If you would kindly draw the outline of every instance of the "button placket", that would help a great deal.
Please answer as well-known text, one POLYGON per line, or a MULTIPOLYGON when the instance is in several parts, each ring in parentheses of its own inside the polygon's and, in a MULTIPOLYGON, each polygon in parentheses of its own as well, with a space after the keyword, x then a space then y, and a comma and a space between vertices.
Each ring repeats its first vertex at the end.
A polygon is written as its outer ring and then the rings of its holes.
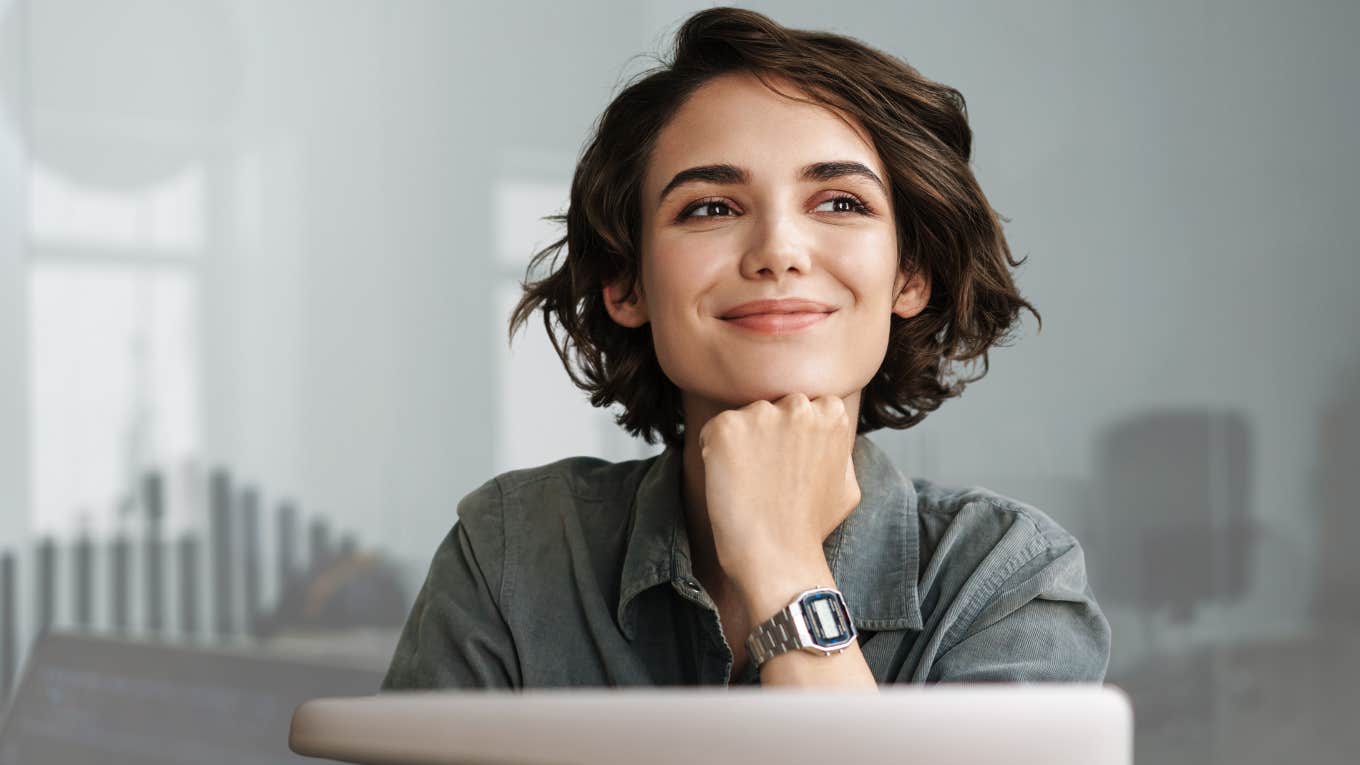
POLYGON ((717 675, 723 678, 726 684, 731 682, 729 676, 734 663, 732 650, 722 633, 720 617, 716 606, 704 591, 702 585, 693 577, 684 577, 675 581, 675 590, 684 598, 702 607, 704 612, 695 626, 699 629, 701 641, 704 647, 699 658, 710 657, 717 661, 717 675))

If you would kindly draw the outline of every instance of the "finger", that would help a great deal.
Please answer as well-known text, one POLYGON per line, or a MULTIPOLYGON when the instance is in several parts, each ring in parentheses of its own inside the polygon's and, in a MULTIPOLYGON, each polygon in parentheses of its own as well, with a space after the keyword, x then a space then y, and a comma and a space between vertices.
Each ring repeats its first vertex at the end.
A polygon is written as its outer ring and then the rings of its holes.
POLYGON ((833 395, 828 395, 820 397, 813 402, 818 411, 828 418, 833 418, 846 413, 846 409, 844 399, 839 396, 833 395))

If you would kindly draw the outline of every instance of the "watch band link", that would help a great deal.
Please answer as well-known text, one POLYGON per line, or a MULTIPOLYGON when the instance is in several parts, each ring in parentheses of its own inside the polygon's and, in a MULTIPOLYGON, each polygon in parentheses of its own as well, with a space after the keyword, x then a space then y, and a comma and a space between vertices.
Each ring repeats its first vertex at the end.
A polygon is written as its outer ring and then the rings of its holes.
POLYGON ((798 633, 789 608, 787 607, 753 629, 747 641, 747 650, 750 657, 758 666, 767 660, 788 651, 801 648, 798 633))

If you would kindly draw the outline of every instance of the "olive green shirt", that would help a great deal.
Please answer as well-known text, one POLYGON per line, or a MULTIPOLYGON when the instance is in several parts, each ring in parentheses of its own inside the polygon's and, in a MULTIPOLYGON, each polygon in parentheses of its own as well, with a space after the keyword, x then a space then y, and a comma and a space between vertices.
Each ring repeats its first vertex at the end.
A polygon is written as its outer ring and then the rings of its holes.
MULTIPOLYGON (((466 496, 457 506, 458 521, 439 546, 394 652, 381 689, 759 684, 759 672, 753 661, 734 679, 731 643, 746 636, 724 634, 716 605, 693 574, 681 496, 681 452, 673 447, 652 458, 614 463, 582 456, 499 475, 466 496)), ((950 488, 903 476, 879 447, 861 434, 852 453, 862 501, 823 544, 835 585, 843 592, 867 662, 879 684, 955 681, 1103 681, 1110 653, 1111 631, 1086 579, 1083 551, 1076 539, 1040 510, 980 487, 950 488)))

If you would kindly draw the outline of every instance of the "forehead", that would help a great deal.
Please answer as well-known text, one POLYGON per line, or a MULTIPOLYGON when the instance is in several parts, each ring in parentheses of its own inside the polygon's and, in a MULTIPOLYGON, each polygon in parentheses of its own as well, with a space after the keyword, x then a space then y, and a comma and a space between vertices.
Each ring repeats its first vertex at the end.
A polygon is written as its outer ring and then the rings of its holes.
POLYGON ((658 135, 643 182, 644 194, 651 199, 674 173, 692 166, 724 162, 749 168, 755 180, 792 180, 796 169, 814 162, 837 160, 856 160, 870 167, 882 178, 887 178, 869 133, 853 117, 829 106, 790 99, 790 95, 805 99, 808 95, 786 79, 766 78, 778 93, 751 73, 724 74, 705 83, 691 95, 658 135))

